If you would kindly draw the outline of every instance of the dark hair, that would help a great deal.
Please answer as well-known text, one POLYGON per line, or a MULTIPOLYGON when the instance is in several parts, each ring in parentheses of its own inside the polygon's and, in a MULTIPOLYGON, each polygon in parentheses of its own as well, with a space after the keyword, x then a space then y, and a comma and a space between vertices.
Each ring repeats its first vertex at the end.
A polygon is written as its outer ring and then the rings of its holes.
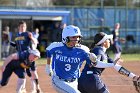
POLYGON ((21 20, 18 24, 19 27, 21 24, 26 24, 26 22, 22 20, 22 22, 21 20))
MULTIPOLYGON (((94 37, 94 41, 91 45, 90 49, 93 49, 97 43, 101 40, 102 40, 102 39, 105 35, 105 33, 104 32, 101 32, 97 33, 94 37)), ((100 46, 99 44, 98 46, 100 46)))

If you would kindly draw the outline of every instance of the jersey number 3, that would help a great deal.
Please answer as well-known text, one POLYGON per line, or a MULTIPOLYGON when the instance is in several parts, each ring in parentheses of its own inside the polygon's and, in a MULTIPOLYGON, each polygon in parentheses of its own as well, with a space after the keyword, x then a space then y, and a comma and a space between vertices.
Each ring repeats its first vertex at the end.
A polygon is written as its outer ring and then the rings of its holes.
POLYGON ((71 65, 69 64, 65 64, 65 69, 66 71, 70 71, 71 67, 71 65))

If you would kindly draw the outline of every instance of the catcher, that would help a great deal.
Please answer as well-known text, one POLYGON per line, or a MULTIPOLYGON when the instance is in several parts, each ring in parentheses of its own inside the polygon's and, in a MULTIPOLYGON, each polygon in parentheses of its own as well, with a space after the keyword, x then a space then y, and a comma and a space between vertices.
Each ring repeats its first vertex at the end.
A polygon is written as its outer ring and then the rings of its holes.
POLYGON ((24 92, 23 91, 23 87, 26 82, 25 74, 25 70, 26 68, 30 68, 32 62, 36 61, 39 57, 40 59, 40 53, 36 48, 35 50, 31 50, 20 52, 19 52, 12 54, 6 58, 6 59, 2 67, 2 78, 0 84, 0 88, 7 85, 8 82, 10 77, 12 74, 13 71, 18 77, 18 80, 16 92, 19 93, 26 93, 24 92))

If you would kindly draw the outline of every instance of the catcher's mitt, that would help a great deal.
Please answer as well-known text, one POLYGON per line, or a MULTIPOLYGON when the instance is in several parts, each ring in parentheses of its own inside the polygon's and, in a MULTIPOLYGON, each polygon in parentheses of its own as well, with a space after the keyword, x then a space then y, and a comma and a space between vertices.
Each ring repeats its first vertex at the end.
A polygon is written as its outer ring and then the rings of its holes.
POLYGON ((134 76, 133 81, 133 85, 134 85, 137 92, 140 93, 140 76, 134 76))

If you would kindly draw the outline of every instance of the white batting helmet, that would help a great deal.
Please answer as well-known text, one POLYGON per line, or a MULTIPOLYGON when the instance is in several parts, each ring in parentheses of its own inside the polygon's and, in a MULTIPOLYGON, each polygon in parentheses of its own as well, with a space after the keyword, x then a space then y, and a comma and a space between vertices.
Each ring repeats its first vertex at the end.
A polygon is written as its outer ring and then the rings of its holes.
POLYGON ((62 35, 62 41, 63 43, 67 43, 68 41, 68 37, 77 36, 78 36, 82 37, 80 29, 76 26, 72 25, 68 25, 70 26, 66 26, 63 30, 62 35))

